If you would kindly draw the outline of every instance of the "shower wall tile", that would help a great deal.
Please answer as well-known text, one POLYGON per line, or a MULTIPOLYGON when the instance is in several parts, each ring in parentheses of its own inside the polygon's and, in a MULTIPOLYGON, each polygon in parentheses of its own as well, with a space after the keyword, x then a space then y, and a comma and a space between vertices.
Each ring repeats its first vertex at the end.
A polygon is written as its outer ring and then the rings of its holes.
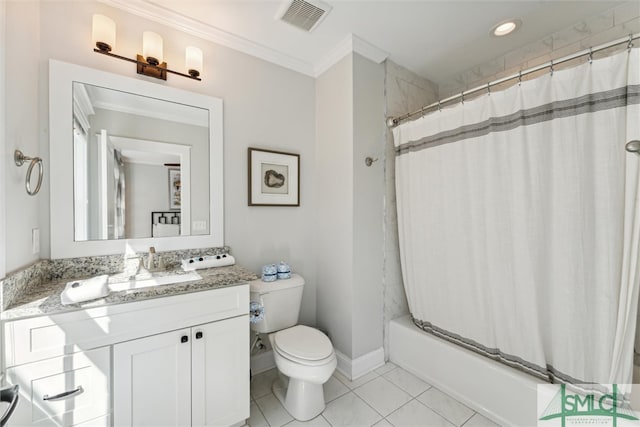
POLYGON ((505 58, 499 58, 474 67, 464 73, 463 74, 463 80, 472 85, 477 82, 486 79, 486 76, 494 75, 504 70, 505 68, 505 58))
POLYGON ((640 15, 640 3, 636 1, 631 1, 617 7, 613 10, 614 14, 614 25, 619 25, 624 23, 630 20, 634 19, 640 15))
MULTIPOLYGON (((640 31, 640 16, 625 22, 620 25, 611 28, 603 32, 596 34, 592 37, 581 42, 583 48, 586 49, 592 46, 609 42, 610 41, 621 38, 626 38, 631 33, 636 33, 640 31)), ((637 48, 638 41, 633 42, 637 48)))
POLYGON ((388 75, 398 78, 412 85, 423 89, 427 91, 437 92, 437 86, 430 81, 389 60, 386 64, 386 68, 388 75))
POLYGON ((438 99, 437 86, 428 80, 414 74, 391 61, 386 61, 386 94, 387 98, 386 105, 387 107, 386 116, 398 116, 418 109, 423 106, 425 99, 438 99))
POLYGON ((595 34, 602 32, 611 28, 614 26, 614 10, 610 10, 602 14, 584 21, 578 23, 567 29, 554 33, 552 37, 553 39, 553 50, 558 49, 593 36, 595 34))
POLYGON ((511 52, 505 55, 504 59, 506 68, 514 67, 527 61, 545 54, 550 54, 553 49, 553 37, 546 37, 546 38, 527 45, 520 49, 511 52))

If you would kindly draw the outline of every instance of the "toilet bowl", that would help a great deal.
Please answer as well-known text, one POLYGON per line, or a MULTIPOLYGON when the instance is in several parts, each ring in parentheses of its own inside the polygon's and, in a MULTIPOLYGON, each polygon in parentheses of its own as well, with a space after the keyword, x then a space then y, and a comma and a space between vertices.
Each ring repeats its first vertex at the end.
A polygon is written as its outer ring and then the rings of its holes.
POLYGON ((309 420, 320 414, 325 408, 323 385, 331 376, 337 365, 337 359, 330 341, 321 331, 305 326, 299 325, 268 335, 272 346, 276 365, 281 375, 274 383, 272 387, 274 394, 290 414, 298 420, 303 421, 309 420))
POLYGON ((263 313, 259 320, 251 324, 251 328, 254 332, 268 334, 279 376, 272 386, 272 390, 289 414, 300 421, 307 421, 319 415, 325 408, 323 385, 331 376, 337 365, 337 359, 331 342, 325 334, 314 328, 297 324, 304 283, 304 279, 299 274, 292 274, 291 278, 268 283, 257 280, 250 282, 250 299, 263 307, 263 313))

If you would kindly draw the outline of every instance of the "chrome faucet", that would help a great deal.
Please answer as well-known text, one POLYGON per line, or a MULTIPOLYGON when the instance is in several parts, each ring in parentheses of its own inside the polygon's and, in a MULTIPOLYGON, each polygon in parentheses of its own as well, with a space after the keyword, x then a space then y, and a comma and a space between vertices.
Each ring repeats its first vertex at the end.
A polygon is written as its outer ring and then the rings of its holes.
POLYGON ((149 249, 149 251, 147 259, 147 267, 146 265, 147 270, 151 271, 154 267, 154 261, 155 251, 155 247, 151 246, 149 249))

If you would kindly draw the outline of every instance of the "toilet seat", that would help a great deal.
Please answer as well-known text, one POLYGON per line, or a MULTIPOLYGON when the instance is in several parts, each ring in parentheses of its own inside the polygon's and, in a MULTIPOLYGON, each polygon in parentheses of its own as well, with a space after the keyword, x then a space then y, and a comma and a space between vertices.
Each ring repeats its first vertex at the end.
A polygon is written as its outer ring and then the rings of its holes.
POLYGON ((331 361, 332 357, 335 357, 332 344, 326 335, 316 329, 301 325, 299 325, 277 332, 274 337, 273 342, 275 350, 282 356, 294 362, 310 366, 316 366, 325 364, 331 361))

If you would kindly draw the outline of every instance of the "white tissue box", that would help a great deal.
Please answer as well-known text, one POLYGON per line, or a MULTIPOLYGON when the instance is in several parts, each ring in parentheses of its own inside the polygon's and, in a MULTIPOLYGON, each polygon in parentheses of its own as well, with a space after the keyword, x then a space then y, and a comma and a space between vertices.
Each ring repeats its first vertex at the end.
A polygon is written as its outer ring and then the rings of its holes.
POLYGON ((73 281, 66 284, 65 288, 61 294, 61 303, 64 305, 74 304, 95 299, 102 298, 108 295, 110 292, 108 285, 108 275, 102 275, 93 278, 82 280, 73 281))

